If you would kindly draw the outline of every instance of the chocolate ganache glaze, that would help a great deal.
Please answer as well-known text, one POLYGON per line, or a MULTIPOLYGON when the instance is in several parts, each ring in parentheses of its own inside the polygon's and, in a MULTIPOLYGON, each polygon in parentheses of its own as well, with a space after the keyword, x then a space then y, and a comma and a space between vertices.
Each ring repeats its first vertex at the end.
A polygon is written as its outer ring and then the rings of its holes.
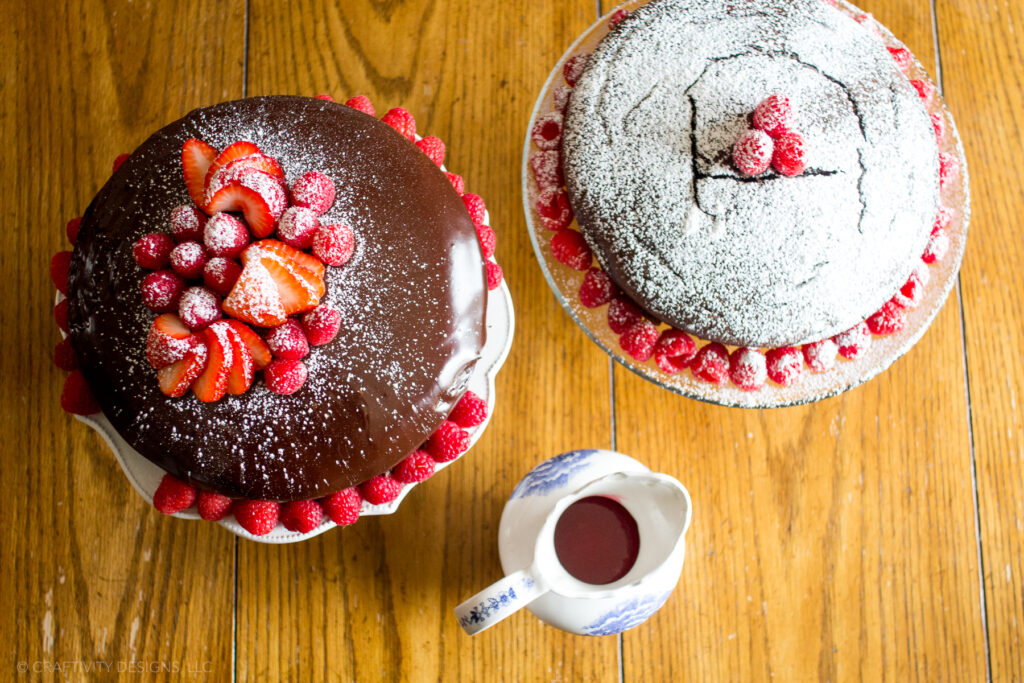
POLYGON ((85 212, 71 265, 68 294, 70 335, 84 374, 107 418, 132 447, 164 469, 199 486, 231 496, 286 501, 318 497, 363 481, 390 468, 419 446, 440 424, 464 392, 485 340, 486 287, 483 261, 473 224, 457 193, 437 167, 409 141, 379 120, 340 104, 310 98, 278 96, 243 99, 193 111, 147 139, 106 183, 85 212), (274 394, 258 379, 246 393, 203 404, 192 393, 177 399, 164 396, 144 355, 147 334, 155 315, 141 303, 140 284, 145 272, 132 261, 132 242, 151 232, 165 232, 172 208, 191 201, 181 173, 182 142, 193 136, 221 149, 237 140, 250 140, 281 163, 289 184, 305 171, 322 171, 335 181, 338 197, 321 221, 351 225, 357 242, 354 256, 344 267, 327 267, 325 303, 341 311, 340 334, 325 346, 313 348, 307 359, 308 381, 297 393, 285 396, 274 394))

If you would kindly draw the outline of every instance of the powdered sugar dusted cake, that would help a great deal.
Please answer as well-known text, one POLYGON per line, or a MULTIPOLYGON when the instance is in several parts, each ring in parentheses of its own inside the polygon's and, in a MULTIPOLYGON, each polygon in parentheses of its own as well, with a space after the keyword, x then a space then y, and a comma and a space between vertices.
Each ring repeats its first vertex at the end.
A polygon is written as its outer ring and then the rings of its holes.
POLYGON ((862 26, 819 0, 653 0, 619 23, 592 54, 570 98, 562 147, 567 190, 580 228, 598 259, 617 285, 658 319, 708 340, 747 347, 776 347, 820 340, 853 327, 888 301, 916 268, 935 221, 939 195, 939 163, 934 129, 921 99, 884 46, 862 26), (751 128, 754 108, 774 93, 783 93, 794 105, 806 167, 792 177, 771 169, 750 176, 736 167, 732 147, 751 128))

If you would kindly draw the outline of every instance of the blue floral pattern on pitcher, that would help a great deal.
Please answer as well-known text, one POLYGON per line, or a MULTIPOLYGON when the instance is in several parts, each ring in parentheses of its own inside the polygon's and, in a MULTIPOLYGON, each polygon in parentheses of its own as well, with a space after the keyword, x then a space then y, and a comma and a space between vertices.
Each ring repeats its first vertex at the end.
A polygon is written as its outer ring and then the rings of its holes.
POLYGON ((529 472, 517 486, 510 497, 510 500, 537 495, 542 495, 565 486, 573 475, 585 469, 588 465, 588 459, 597 451, 591 449, 567 452, 545 461, 529 472))
POLYGON ((651 616, 666 602, 672 591, 670 590, 663 594, 645 596, 626 601, 622 603, 593 622, 585 626, 583 630, 588 635, 610 635, 617 634, 641 624, 651 616))
MULTIPOLYGON (((499 611, 509 607, 519 600, 515 586, 510 586, 508 589, 496 596, 489 597, 471 610, 468 614, 459 618, 459 622, 464 628, 469 624, 482 623, 499 611)), ((520 583, 521 589, 527 590, 533 587, 534 581, 528 577, 524 577, 520 583)))

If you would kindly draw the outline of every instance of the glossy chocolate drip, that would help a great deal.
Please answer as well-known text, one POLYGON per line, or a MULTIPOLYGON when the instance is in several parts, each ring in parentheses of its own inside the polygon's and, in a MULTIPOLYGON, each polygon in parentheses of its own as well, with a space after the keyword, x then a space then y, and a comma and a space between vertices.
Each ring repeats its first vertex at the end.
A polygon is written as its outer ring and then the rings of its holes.
POLYGON ((104 186, 85 213, 71 266, 69 319, 72 341, 85 375, 107 417, 133 448, 172 474, 233 497, 293 500, 317 497, 359 483, 394 466, 437 428, 465 389, 485 339, 486 290, 483 261, 473 224, 458 195, 438 168, 410 142, 380 121, 340 104, 301 97, 257 97, 194 111, 157 132, 140 146, 104 186), (356 235, 356 253, 345 267, 327 267, 325 302, 342 312, 342 329, 335 340, 310 352, 307 384, 290 397, 270 393, 259 377, 247 393, 204 405, 191 395, 173 400, 160 393, 155 372, 145 361, 144 347, 154 314, 140 301, 140 281, 146 273, 133 262, 131 244, 146 233, 166 230, 171 208, 190 202, 181 171, 181 144, 194 136, 220 149, 237 140, 250 140, 282 164, 289 184, 305 171, 323 171, 335 181, 339 196, 321 221, 351 225, 356 235))

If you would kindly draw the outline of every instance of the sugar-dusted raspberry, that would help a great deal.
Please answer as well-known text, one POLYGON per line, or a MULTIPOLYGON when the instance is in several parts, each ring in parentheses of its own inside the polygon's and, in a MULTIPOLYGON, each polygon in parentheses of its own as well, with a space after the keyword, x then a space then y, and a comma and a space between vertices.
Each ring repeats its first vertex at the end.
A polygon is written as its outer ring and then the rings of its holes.
POLYGON ((890 46, 887 48, 898 67, 905 75, 909 73, 913 58, 911 53, 906 47, 894 47, 890 46))
POLYGON ((570 86, 574 86, 582 73, 590 56, 589 52, 575 55, 566 61, 563 67, 563 76, 566 82, 570 86))
POLYGON ((875 313, 867 318, 865 322, 872 333, 878 335, 888 335, 896 333, 902 330, 905 326, 906 320, 904 311, 891 300, 885 304, 875 313))
POLYGON ((496 235, 491 227, 487 225, 476 223, 475 227, 483 257, 487 259, 491 258, 494 254, 496 245, 496 235))
POLYGON ((66 334, 69 332, 68 321, 68 309, 69 303, 67 299, 63 299, 54 306, 54 318, 59 329, 66 334))
POLYGON ((654 356, 656 364, 661 371, 671 375, 680 372, 689 366, 696 354, 697 350, 696 344, 690 336, 681 330, 669 328, 662 332, 654 348, 654 356))
POLYGON ((552 150, 539 150, 531 153, 529 159, 531 169, 539 190, 556 189, 561 188, 564 184, 564 176, 561 163, 561 154, 558 149, 552 150))
POLYGON ((358 95, 348 99, 345 103, 345 105, 362 112, 370 116, 376 116, 374 107, 368 97, 362 95, 358 95))
POLYGON ((159 511, 165 514, 173 514, 189 508, 196 502, 197 492, 195 488, 169 474, 165 474, 153 496, 153 506, 159 511))
POLYGON ((642 319, 620 335, 619 342, 621 348, 625 351, 635 360, 639 362, 646 362, 653 357, 656 343, 659 337, 659 332, 655 324, 646 319, 642 319))
POLYGON ((219 297, 207 288, 200 286, 195 286, 187 289, 181 294, 178 310, 178 315, 187 326, 194 331, 206 328, 210 323, 221 318, 222 314, 219 297))
POLYGON ((624 295, 620 295, 615 297, 610 301, 607 313, 607 319, 610 329, 616 334, 622 334, 644 317, 640 308, 631 300, 624 295))
POLYGON ((628 10, 620 9, 613 13, 608 22, 608 27, 609 31, 613 30, 617 26, 626 18, 631 14, 628 10))
POLYGON ((66 234, 69 241, 72 245, 76 244, 82 219, 81 217, 76 217, 67 222, 66 227, 66 234))
POLYGON ((838 346, 834 340, 830 339, 826 339, 811 343, 804 344, 801 349, 803 354, 804 360, 809 368, 814 372, 824 372, 830 370, 835 366, 838 350, 838 346))
POLYGON ((798 176, 805 170, 806 166, 805 158, 804 139, 798 132, 786 132, 775 138, 775 146, 772 158, 772 166, 778 173, 788 176, 798 176))
POLYGON ((566 229, 555 233, 552 237, 550 244, 552 255, 561 263, 575 270, 584 271, 590 268, 593 258, 592 252, 581 234, 577 230, 566 229))
POLYGON ((451 420, 445 420, 428 439, 422 448, 429 453, 438 462, 447 462, 455 459, 468 449, 470 440, 468 432, 451 420))
POLYGON ((234 216, 228 213, 219 212, 214 214, 206 223, 203 230, 203 243, 211 256, 234 258, 238 256, 250 242, 250 234, 244 223, 234 216))
POLYGON ((72 370, 66 378, 60 399, 62 409, 71 414, 88 415, 100 412, 100 407, 83 375, 80 370, 72 370))
POLYGON ((939 174, 940 188, 945 186, 959 170, 959 162, 955 155, 944 152, 939 154, 939 174))
POLYGON ((309 345, 314 346, 320 346, 330 342, 335 338, 340 328, 341 316, 337 310, 326 304, 321 304, 302 316, 302 327, 309 345))
POLYGON ((752 120, 753 126, 772 137, 776 137, 793 129, 795 124, 795 115, 792 104, 789 98, 780 94, 773 94, 768 97, 758 104, 753 113, 752 120))
POLYGON ((557 84, 553 89, 552 93, 553 103, 556 110, 564 116, 571 94, 571 88, 561 84, 557 84))
POLYGON ((303 174, 292 185, 290 191, 290 197, 293 205, 309 209, 317 214, 321 214, 328 210, 334 202, 336 190, 333 180, 322 172, 312 171, 303 174))
POLYGON ((348 526, 355 523, 359 517, 363 499, 357 488, 353 487, 333 493, 323 499, 321 503, 327 516, 338 526, 348 526))
POLYGON ((552 188, 539 193, 536 204, 537 211, 545 228, 554 231, 559 231, 565 229, 572 223, 574 216, 567 194, 563 190, 556 188, 552 188))
POLYGON ((926 105, 930 102, 935 92, 935 86, 930 82, 920 79, 911 79, 909 82, 917 92, 922 100, 926 105))
POLYGON ((444 174, 451 184, 457 193, 461 194, 465 192, 465 182, 462 176, 445 171, 444 174))
POLYGON ((158 270, 167 266, 170 255, 175 246, 174 240, 168 235, 164 233, 152 233, 142 237, 133 244, 132 253, 134 260, 140 267, 150 270, 158 270))
POLYGON ((304 534, 312 531, 319 527, 323 519, 324 511, 320 504, 314 500, 302 500, 286 503, 281 510, 280 521, 287 530, 304 534))
POLYGON ((412 142, 415 142, 416 136, 416 123, 414 118, 410 112, 399 106, 388 111, 380 120, 393 128, 412 142))
POLYGON ((76 354, 72 346, 70 337, 66 337, 54 347, 54 363, 57 368, 66 371, 71 371, 79 368, 76 354))
POLYGON ((925 290, 925 286, 930 278, 929 270, 924 264, 911 273, 908 279, 893 297, 892 302, 898 306, 905 309, 912 309, 917 307, 923 298, 925 290))
POLYGON ((436 467, 434 459, 426 451, 416 450, 397 465, 392 472, 392 477, 397 481, 404 484, 410 484, 424 481, 433 475, 436 467))
POLYGON ((941 231, 932 234, 926 246, 926 248, 922 256, 922 260, 927 264, 931 264, 942 260, 949 248, 949 239, 945 231, 941 231))
POLYGON ((881 39, 882 35, 881 30, 877 21, 870 13, 860 13, 853 16, 856 22, 861 25, 877 38, 881 39))
POLYGON ((728 380, 729 372, 729 355, 725 346, 716 342, 707 344, 699 349, 690 364, 691 371, 696 378, 713 384, 722 385, 728 380))
POLYGON ((330 102, 335 102, 334 98, 328 94, 318 94, 314 96, 315 99, 319 99, 330 102))
POLYGON ((265 336, 265 340, 273 355, 277 358, 293 360, 300 360, 309 354, 309 344, 302 326, 294 318, 289 318, 282 324, 269 330, 265 336))
POLYGON ((271 391, 278 394, 285 395, 294 393, 302 387, 307 377, 307 368, 301 360, 275 358, 264 371, 264 380, 271 391))
POLYGON ((354 233, 350 226, 338 224, 320 225, 312 237, 312 249, 315 256, 327 265, 336 266, 341 266, 348 262, 354 251, 355 246, 354 233))
POLYGON ((251 534, 257 536, 262 536, 271 532, 277 525, 280 513, 280 505, 277 501, 257 500, 238 500, 233 504, 232 511, 235 518, 242 527, 251 534))
POLYGON ((592 267, 587 270, 579 291, 579 297, 582 304, 589 308, 594 308, 610 302, 617 292, 617 288, 609 276, 601 269, 592 267))
POLYGON ((435 136, 426 136, 415 142, 418 148, 439 167, 444 164, 445 154, 446 149, 443 141, 439 138, 435 136))
POLYGON ((141 292, 143 303, 154 312, 161 313, 176 311, 186 283, 178 274, 171 270, 166 269, 149 273, 141 281, 141 292))
POLYGON ((308 249, 313 243, 315 234, 320 227, 318 215, 315 210, 301 206, 293 206, 286 209, 281 216, 277 225, 277 232, 279 239, 289 245, 298 249, 308 249))
POLYGON ((377 475, 359 485, 359 490, 365 500, 372 505, 381 505, 395 500, 399 495, 403 487, 402 483, 386 475, 377 475))
POLYGON ((774 143, 771 137, 762 130, 747 130, 735 143, 732 150, 732 158, 735 165, 743 174, 750 176, 755 176, 766 171, 771 163, 774 150, 774 143))
POLYGON ((222 257, 215 257, 208 260, 203 269, 203 280, 205 286, 220 296, 227 296, 230 292, 242 271, 241 266, 235 261, 222 257))
POLYGON ((467 390, 463 396, 454 407, 448 418, 451 421, 464 428, 470 428, 475 427, 483 423, 487 416, 488 412, 488 407, 486 401, 471 391, 467 390))
POLYGON ((745 391, 756 391, 763 387, 767 378, 766 360, 765 355, 756 349, 744 347, 738 347, 729 355, 729 377, 736 386, 745 391))
POLYGON ((202 241, 207 215, 194 205, 181 205, 174 208, 170 213, 169 226, 174 239, 179 242, 186 241, 202 241))
POLYGON ((833 341, 837 344, 839 355, 848 360, 853 360, 863 355, 869 348, 872 340, 870 331, 865 322, 861 322, 852 328, 833 337, 833 341))
POLYGON ((930 119, 932 123, 936 138, 936 143, 941 144, 944 137, 946 124, 944 116, 941 113, 938 112, 930 114, 930 119))
POLYGON ((130 156, 131 154, 123 153, 114 158, 112 165, 112 172, 116 172, 120 167, 130 156))
POLYGON ((188 241, 177 245, 171 250, 169 259, 172 269, 187 280, 197 279, 202 275, 207 259, 205 250, 198 242, 188 241))
POLYGON ((488 290, 495 290, 500 286, 504 278, 503 271, 500 265, 493 261, 487 261, 485 264, 486 278, 488 290))
POLYGON ((948 226, 952 218, 952 210, 947 207, 940 205, 932 229, 931 234, 934 235, 945 230, 948 226))
POLYGON ((795 347, 782 347, 768 350, 766 354, 766 367, 769 378, 781 386, 790 386, 798 382, 802 376, 804 359, 801 350, 795 347))
POLYGON ((219 521, 228 515, 231 509, 234 501, 228 497, 218 493, 206 491, 199 491, 196 504, 198 512, 201 518, 207 521, 219 521))
POLYGON ((478 195, 471 193, 464 193, 460 196, 470 216, 474 223, 486 223, 487 215, 486 207, 482 198, 478 195))
POLYGON ((72 251, 58 251, 53 256, 50 263, 50 273, 52 281, 57 290, 66 295, 68 290, 69 271, 72 255, 72 251))
POLYGON ((561 147, 563 128, 563 117, 561 113, 557 112, 551 112, 538 118, 535 123, 531 131, 531 138, 536 146, 542 150, 555 150, 561 147))

